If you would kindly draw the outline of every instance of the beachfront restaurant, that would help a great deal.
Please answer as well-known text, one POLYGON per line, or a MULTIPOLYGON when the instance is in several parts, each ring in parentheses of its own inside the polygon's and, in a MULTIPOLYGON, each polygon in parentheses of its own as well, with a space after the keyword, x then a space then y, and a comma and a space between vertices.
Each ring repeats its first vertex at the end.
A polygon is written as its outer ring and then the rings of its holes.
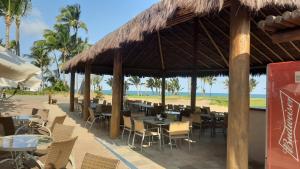
MULTIPOLYGON (((281 36, 274 42, 274 34, 279 29, 297 27, 299 23, 299 16, 290 17, 288 21, 284 21, 284 17, 275 21, 269 18, 292 12, 297 13, 296 7, 300 5, 299 1, 280 1, 266 0, 262 1, 244 0, 205 0, 201 1, 193 0, 162 0, 140 14, 118 29, 101 39, 89 49, 79 54, 64 65, 64 71, 71 73, 70 112, 74 110, 74 73, 85 73, 85 84, 83 104, 83 117, 86 121, 90 115, 89 108, 91 104, 90 97, 90 74, 102 74, 113 75, 112 107, 109 132, 111 140, 119 137, 123 128, 119 127, 122 120, 125 124, 128 119, 122 118, 126 109, 123 105, 123 90, 124 76, 131 75, 145 77, 162 77, 161 106, 164 112, 166 108, 165 99, 165 79, 169 77, 191 77, 191 101, 190 106, 191 114, 195 117, 196 105, 196 95, 197 77, 222 75, 229 76, 229 98, 228 121, 226 125, 226 151, 225 155, 227 169, 249 169, 249 161, 256 161, 265 166, 266 110, 249 108, 249 74, 266 74, 267 65, 271 63, 289 61, 296 61, 300 59, 300 47, 299 38, 288 38, 281 36)), ((134 124, 144 120, 135 121, 131 118, 134 124)), ((199 157, 200 162, 203 157, 199 157)))

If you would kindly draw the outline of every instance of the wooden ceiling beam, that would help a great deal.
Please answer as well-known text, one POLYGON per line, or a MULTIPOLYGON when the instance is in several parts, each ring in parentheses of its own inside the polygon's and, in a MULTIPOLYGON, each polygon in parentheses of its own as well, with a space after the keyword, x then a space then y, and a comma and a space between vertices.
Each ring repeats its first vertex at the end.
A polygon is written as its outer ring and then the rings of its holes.
MULTIPOLYGON (((213 59, 203 52, 199 50, 197 50, 197 53, 201 55, 202 56, 203 56, 215 64, 223 68, 225 67, 221 64, 217 62, 213 59)), ((172 34, 172 36, 176 38, 182 42, 184 43, 191 48, 193 47, 192 45, 178 35, 171 30, 168 31, 172 34)), ((202 45, 199 41, 198 44, 201 44, 202 45)))
MULTIPOLYGON (((278 45, 278 47, 286 53, 292 60, 296 60, 295 57, 292 56, 281 44, 277 43, 274 44, 278 45)), ((272 40, 272 39, 271 35, 267 32, 265 30, 261 29, 265 34, 266 36, 272 40)), ((259 27, 258 23, 252 18, 251 17, 251 21, 258 27, 259 27)), ((266 16, 261 10, 260 12, 265 18, 266 16)), ((280 15, 282 13, 276 8, 275 8, 280 15)), ((292 45, 293 42, 289 42, 292 46, 296 46, 297 45, 292 45)), ((298 49, 300 48, 296 49, 296 50, 300 50, 298 49)))
MULTIPOLYGON (((274 43, 279 43, 291 41, 300 40, 300 29, 295 29, 297 30, 291 30, 278 33, 273 34, 272 33, 271 38, 274 43)), ((293 58, 294 60, 296 59, 294 58, 293 58)))
MULTIPOLYGON (((209 56, 200 50, 201 49, 205 48, 205 49, 210 51, 212 54, 217 55, 219 55, 213 51, 209 48, 208 48, 200 42, 197 43, 200 45, 200 49, 198 50, 198 54, 205 56, 206 58, 213 62, 221 67, 225 67, 223 65, 217 62, 209 56)), ((170 30, 168 31, 174 34, 172 35, 179 38, 177 39, 179 39, 183 42, 184 42, 189 46, 192 48, 193 46, 178 35, 172 31, 170 30)), ((177 30, 178 28, 180 32, 184 33, 184 36, 187 37, 192 38, 186 31, 181 28, 182 27, 177 26, 177 30)))
POLYGON ((222 58, 227 67, 229 66, 228 60, 226 58, 222 52, 220 48, 217 44, 213 38, 210 34, 208 30, 207 30, 205 26, 200 19, 199 23, 201 27, 206 34, 210 40, 210 41, 216 49, 217 50, 219 54, 222 58))
MULTIPOLYGON (((207 22, 221 33, 224 35, 222 36, 224 36, 228 39, 230 39, 229 35, 228 35, 221 29, 216 25, 208 20, 207 18, 206 21, 207 22)), ((251 53, 250 56, 256 61, 261 64, 262 64, 264 63, 251 53)))
POLYGON ((163 72, 165 70, 165 66, 163 53, 162 48, 160 36, 160 31, 157 31, 158 44, 159 52, 161 61, 161 65, 163 72))
POLYGON ((154 37, 156 36, 152 36, 151 40, 149 40, 149 42, 146 46, 146 47, 142 49, 138 55, 136 55, 136 57, 132 59, 132 61, 128 64, 135 63, 139 58, 140 60, 141 56, 143 56, 146 50, 144 49, 148 49, 151 45, 154 45, 152 44, 155 38, 154 37))
MULTIPOLYGON (((191 58, 193 58, 193 55, 181 47, 168 40, 168 39, 162 36, 161 37, 162 39, 174 47, 180 50, 184 53, 186 54, 191 58)), ((197 60, 198 62, 207 68, 209 68, 211 67, 200 60, 197 60)))

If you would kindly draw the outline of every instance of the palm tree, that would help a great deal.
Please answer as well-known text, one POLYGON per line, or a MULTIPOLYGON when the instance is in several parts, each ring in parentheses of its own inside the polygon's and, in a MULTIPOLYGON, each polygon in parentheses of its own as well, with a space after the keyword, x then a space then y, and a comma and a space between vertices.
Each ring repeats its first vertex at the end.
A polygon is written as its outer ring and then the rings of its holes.
POLYGON ((29 10, 30 8, 31 10, 31 1, 29 0, 15 0, 14 10, 15 14, 15 18, 16 32, 16 46, 15 51, 16 49, 16 54, 20 56, 20 30, 21 18, 26 15, 29 10))
POLYGON ((229 78, 226 78, 223 82, 223 83, 225 87, 225 89, 228 89, 229 87, 229 78))
POLYGON ((207 81, 207 77, 201 77, 200 80, 200 89, 203 95, 204 97, 206 92, 205 88, 207 81))
MULTIPOLYGON (((160 92, 162 81, 160 78, 154 78, 154 85, 156 92, 156 93, 160 93, 160 92)), ((166 82, 166 84, 167 84, 167 83, 166 82)))
POLYGON ((11 0, 1 0, 0 3, 0 8, 1 12, 0 12, 5 18, 5 28, 6 26, 5 39, 6 39, 5 48, 9 49, 10 43, 10 28, 13 16, 14 16, 14 9, 13 11, 15 3, 11 0))
POLYGON ((113 81, 113 77, 111 77, 106 80, 106 84, 110 86, 112 89, 113 81))
POLYGON ((101 83, 103 80, 103 76, 95 75, 92 77, 92 82, 94 89, 94 91, 98 89, 99 90, 101 90, 102 89, 101 84, 101 83))
POLYGON ((137 76, 131 76, 128 80, 131 85, 134 85, 137 90, 137 95, 140 95, 140 86, 144 83, 141 83, 141 79, 137 76))
POLYGON ((255 89, 259 82, 255 79, 254 78, 250 78, 249 83, 249 89, 250 93, 255 89))
POLYGON ((124 84, 124 92, 125 96, 127 92, 129 89, 129 85, 130 85, 125 79, 124 84))
POLYGON ((179 79, 177 78, 171 78, 169 84, 168 82, 169 89, 173 95, 178 95, 180 90, 181 90, 181 86, 179 82, 179 79))
POLYGON ((73 28, 74 32, 74 37, 76 40, 78 31, 80 28, 86 31, 88 31, 86 24, 80 20, 81 11, 80 6, 79 4, 76 4, 72 5, 68 5, 64 8, 61 9, 60 14, 61 15, 57 16, 57 21, 61 23, 66 24, 71 28, 73 28))
POLYGON ((216 77, 212 76, 208 76, 206 79, 208 84, 209 84, 210 88, 210 97, 211 95, 211 89, 213 85, 216 81, 217 80, 216 77))
POLYGON ((33 59, 32 64, 33 64, 38 67, 41 68, 42 83, 42 87, 45 87, 45 80, 46 80, 44 76, 49 71, 48 67, 51 63, 51 58, 49 56, 49 50, 46 49, 44 43, 43 45, 43 41, 38 41, 34 42, 34 46, 31 49, 31 53, 30 55, 26 55, 33 59))
POLYGON ((154 90, 153 90, 155 86, 155 82, 153 78, 148 78, 146 81, 146 87, 151 89, 151 90, 154 95, 154 90))

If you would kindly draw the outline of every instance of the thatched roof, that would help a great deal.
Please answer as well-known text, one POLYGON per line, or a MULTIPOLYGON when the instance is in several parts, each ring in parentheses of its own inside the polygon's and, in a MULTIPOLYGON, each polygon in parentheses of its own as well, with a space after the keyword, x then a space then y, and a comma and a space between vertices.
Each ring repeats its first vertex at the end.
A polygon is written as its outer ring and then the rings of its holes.
MULTIPOLYGON (((163 0, 149 8, 115 31, 106 36, 89 49, 76 56, 65 64, 64 69, 69 72, 72 69, 78 72, 84 72, 84 64, 88 63, 92 65, 92 72, 99 74, 112 74, 113 62, 113 57, 116 51, 121 51, 123 61, 124 73, 128 75, 153 76, 160 76, 164 73, 167 76, 187 76, 191 74, 193 70, 193 41, 196 35, 193 35, 196 20, 199 23, 197 37, 199 39, 198 46, 196 67, 198 76, 209 75, 227 74, 228 70, 229 38, 229 25, 230 1, 220 0, 163 0)), ((300 0, 240 0, 241 4, 245 5, 253 11, 251 21, 251 73, 264 73, 266 64, 273 62, 288 60, 300 60, 300 42, 280 44, 273 44, 268 34, 257 27, 257 22, 269 15, 279 15, 287 10, 291 11, 300 6, 300 0)))

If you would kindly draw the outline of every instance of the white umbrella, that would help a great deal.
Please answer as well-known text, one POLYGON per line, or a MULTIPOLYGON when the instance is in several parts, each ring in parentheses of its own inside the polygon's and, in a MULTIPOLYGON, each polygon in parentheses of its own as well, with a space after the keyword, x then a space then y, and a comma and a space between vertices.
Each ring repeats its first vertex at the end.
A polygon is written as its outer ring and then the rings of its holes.
POLYGON ((40 74, 41 70, 37 67, 31 64, 28 63, 27 64, 25 60, 18 56, 10 52, 4 48, 0 46, 0 78, 5 78, 9 80, 12 80, 17 82, 21 82, 27 80, 35 75, 36 75, 40 74))

